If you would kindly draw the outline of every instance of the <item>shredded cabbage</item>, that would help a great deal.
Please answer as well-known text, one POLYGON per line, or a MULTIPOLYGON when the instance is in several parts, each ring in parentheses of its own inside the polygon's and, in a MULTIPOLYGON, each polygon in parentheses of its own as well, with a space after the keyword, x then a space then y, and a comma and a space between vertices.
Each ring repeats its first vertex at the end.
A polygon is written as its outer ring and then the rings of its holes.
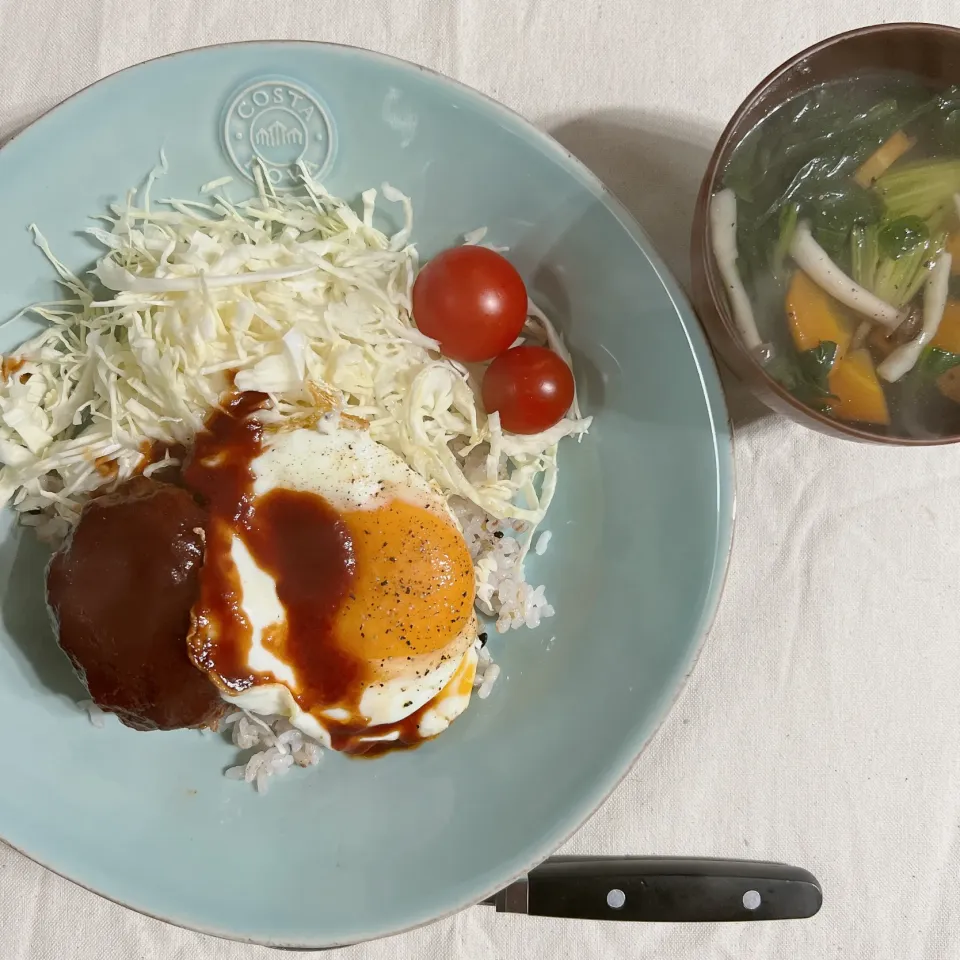
MULTIPOLYGON (((153 171, 139 199, 132 193, 105 218, 107 226, 88 230, 107 250, 92 272, 96 288, 75 275, 53 255, 38 228, 33 233, 70 293, 70 299, 28 308, 48 326, 5 360, 0 402, 0 505, 11 499, 22 520, 51 541, 66 535, 89 494, 103 485, 160 467, 147 456, 150 445, 189 445, 235 374, 236 389, 267 391, 280 418, 302 413, 315 403, 316 389, 341 395, 344 411, 368 421, 372 436, 401 455, 423 477, 438 484, 445 495, 464 497, 495 517, 540 522, 555 488, 559 439, 584 433, 591 423, 575 406, 561 423, 536 436, 517 436, 501 431, 497 416, 487 417, 479 398, 480 367, 467 368, 439 355, 436 342, 420 333, 411 320, 411 290, 418 268, 409 198, 385 183, 382 196, 402 207, 402 227, 390 237, 373 226, 376 190, 364 192, 362 216, 303 174, 302 196, 278 195, 261 179, 258 197, 237 204, 217 193, 207 203, 167 200, 151 207, 148 189, 162 169, 153 171)), ((569 356, 551 322, 532 304, 524 336, 569 356)), ((161 465, 177 463, 168 452, 161 465)))

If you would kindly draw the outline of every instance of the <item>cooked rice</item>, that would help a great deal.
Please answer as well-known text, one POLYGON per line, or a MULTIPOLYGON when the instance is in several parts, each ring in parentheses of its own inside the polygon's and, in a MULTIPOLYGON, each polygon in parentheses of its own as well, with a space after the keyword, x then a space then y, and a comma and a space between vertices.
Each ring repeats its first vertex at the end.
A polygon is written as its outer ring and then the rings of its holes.
POLYGON ((541 533, 538 538, 536 543, 535 550, 536 555, 540 556, 544 555, 552 536, 551 531, 547 530, 541 533))
POLYGON ((493 686, 500 674, 501 668, 496 663, 490 663, 485 672, 476 693, 478 698, 482 700, 489 696, 493 686))
POLYGON ((271 776, 285 774, 294 766, 309 767, 318 764, 322 756, 321 745, 304 734, 283 717, 258 717, 244 711, 237 711, 222 720, 221 726, 232 726, 232 743, 241 750, 257 748, 243 763, 226 769, 224 775, 228 778, 255 784, 259 793, 266 793, 271 776))
POLYGON ((494 665, 491 653, 485 646, 479 646, 477 649, 478 658, 473 686, 476 688, 482 685, 488 671, 494 665))
MULTIPOLYGON (((477 606, 482 613, 494 618, 498 634, 524 626, 538 628, 542 619, 554 616, 555 611, 545 598, 545 586, 534 587, 525 580, 524 561, 532 533, 529 524, 521 521, 499 521, 467 502, 457 497, 451 504, 461 523, 475 566, 477 581, 477 606)), ((539 539, 550 539, 546 531, 539 539)))

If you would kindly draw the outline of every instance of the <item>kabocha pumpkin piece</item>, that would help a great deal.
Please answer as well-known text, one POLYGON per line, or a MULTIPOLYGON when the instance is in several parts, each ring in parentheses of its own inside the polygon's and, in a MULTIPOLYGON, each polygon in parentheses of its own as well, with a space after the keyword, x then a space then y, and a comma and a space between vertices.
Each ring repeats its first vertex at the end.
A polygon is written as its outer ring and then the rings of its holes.
POLYGON ((845 354, 852 338, 854 325, 844 308, 818 286, 800 269, 794 273, 786 295, 786 311, 792 339, 797 350, 801 352, 817 348, 823 341, 836 343, 838 359, 845 354))
POLYGON ((866 423, 877 425, 890 425, 890 416, 885 396, 868 349, 861 348, 850 351, 836 361, 828 377, 830 391, 833 397, 832 411, 835 416, 846 421, 866 423))

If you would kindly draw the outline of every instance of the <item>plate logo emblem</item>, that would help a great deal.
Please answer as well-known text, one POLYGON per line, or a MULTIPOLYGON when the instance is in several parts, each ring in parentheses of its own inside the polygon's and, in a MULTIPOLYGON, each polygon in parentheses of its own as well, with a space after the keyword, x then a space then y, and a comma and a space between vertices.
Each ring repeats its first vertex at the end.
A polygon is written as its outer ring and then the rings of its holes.
POLYGON ((264 79, 247 84, 228 101, 223 128, 224 146, 228 155, 237 168, 247 179, 254 180, 254 164, 259 163, 276 190, 294 189, 299 182, 298 164, 302 164, 314 179, 320 180, 332 164, 336 144, 334 127, 328 110, 318 96, 302 84, 283 79, 264 79))

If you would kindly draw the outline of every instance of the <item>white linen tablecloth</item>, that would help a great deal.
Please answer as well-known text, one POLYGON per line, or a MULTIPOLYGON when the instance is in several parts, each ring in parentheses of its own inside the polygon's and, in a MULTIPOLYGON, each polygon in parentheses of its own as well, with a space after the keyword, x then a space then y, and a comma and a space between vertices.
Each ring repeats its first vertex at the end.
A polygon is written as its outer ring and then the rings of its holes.
MULTIPOLYGON (((810 868, 824 884, 825 907, 810 921, 763 924, 645 926, 509 917, 478 907, 414 933, 336 953, 352 960, 464 960, 650 957, 658 960, 882 958, 913 960, 960 957, 960 602, 960 447, 900 452, 828 440, 760 412, 752 401, 731 390, 731 408, 737 421, 738 519, 735 548, 721 611, 694 675, 661 730, 626 780, 566 848, 576 853, 713 855, 782 860, 810 868)), ((0 141, 77 89, 126 65, 184 48, 237 39, 302 38, 361 45, 419 62, 487 92, 551 133, 595 170, 634 212, 683 281, 693 199, 710 150, 725 121, 751 87, 790 54, 829 34, 868 23, 910 19, 960 24, 958 0, 799 2, 795 0, 382 0, 208 0, 178 5, 120 0, 0 0, 0 141)), ((141 917, 63 881, 0 844, 0 959, 5 960, 251 960, 278 955, 266 949, 218 941, 141 917)))

